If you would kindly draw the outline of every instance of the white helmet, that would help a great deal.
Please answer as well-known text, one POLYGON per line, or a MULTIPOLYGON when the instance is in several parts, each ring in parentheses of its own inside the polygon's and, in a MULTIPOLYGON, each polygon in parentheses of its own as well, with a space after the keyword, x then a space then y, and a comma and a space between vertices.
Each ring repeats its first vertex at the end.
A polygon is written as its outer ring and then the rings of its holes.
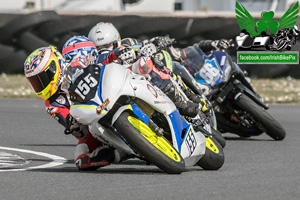
POLYGON ((96 47, 105 45, 112 44, 114 45, 114 48, 121 45, 121 39, 120 35, 118 31, 113 24, 109 23, 100 22, 91 29, 88 35, 88 38, 94 43, 96 47))

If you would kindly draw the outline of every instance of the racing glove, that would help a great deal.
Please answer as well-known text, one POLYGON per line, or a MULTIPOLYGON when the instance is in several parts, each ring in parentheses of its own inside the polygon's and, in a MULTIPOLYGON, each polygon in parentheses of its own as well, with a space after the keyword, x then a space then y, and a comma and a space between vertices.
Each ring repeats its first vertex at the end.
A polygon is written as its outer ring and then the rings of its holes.
POLYGON ((220 39, 221 40, 216 40, 212 42, 212 46, 216 49, 219 50, 223 50, 227 49, 232 46, 231 41, 232 43, 232 40, 220 39))
POLYGON ((66 123, 65 134, 67 135, 71 134, 76 137, 79 138, 86 138, 88 134, 88 130, 87 126, 84 125, 77 122, 69 113, 66 118, 66 123))
POLYGON ((135 51, 131 48, 125 48, 121 50, 118 55, 119 59, 121 62, 122 63, 129 63, 127 64, 134 62, 136 59, 136 55, 135 51))
POLYGON ((171 39, 168 35, 166 36, 161 36, 155 37, 151 39, 150 38, 150 42, 154 44, 157 48, 161 49, 165 49, 169 46, 170 46, 174 43, 175 39, 171 39))
POLYGON ((151 57, 153 55, 157 52, 157 50, 154 44, 150 43, 144 45, 138 50, 138 54, 141 56, 151 57))

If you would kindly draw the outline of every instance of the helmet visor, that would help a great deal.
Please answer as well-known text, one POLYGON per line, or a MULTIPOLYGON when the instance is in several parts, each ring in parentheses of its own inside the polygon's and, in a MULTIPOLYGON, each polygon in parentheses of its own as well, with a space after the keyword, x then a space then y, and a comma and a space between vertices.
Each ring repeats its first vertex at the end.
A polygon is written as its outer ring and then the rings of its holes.
POLYGON ((49 84, 53 79, 56 71, 56 64, 54 60, 53 59, 47 69, 36 75, 31 77, 27 77, 27 78, 35 92, 38 93, 44 90, 49 84))

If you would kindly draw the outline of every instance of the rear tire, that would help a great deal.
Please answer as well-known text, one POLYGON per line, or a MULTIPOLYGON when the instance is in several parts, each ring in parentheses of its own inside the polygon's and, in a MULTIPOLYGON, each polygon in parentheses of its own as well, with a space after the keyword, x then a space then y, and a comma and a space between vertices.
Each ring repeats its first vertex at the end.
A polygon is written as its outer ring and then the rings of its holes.
POLYGON ((164 171, 171 174, 179 174, 185 171, 185 163, 182 157, 164 137, 157 136, 149 127, 131 112, 125 111, 120 116, 114 124, 116 128, 126 140, 130 145, 130 147, 138 153, 145 157, 148 161, 152 163, 164 171), (142 130, 141 133, 138 129, 142 130))
POLYGON ((197 163, 200 167, 206 170, 217 170, 221 168, 223 166, 225 159, 224 153, 222 148, 215 138, 211 137, 206 137, 206 149, 205 153, 202 157, 197 163))
POLYGON ((238 107, 250 114, 256 122, 257 123, 261 125, 263 130, 268 135, 275 140, 282 140, 286 137, 286 133, 282 126, 265 110, 257 104, 254 101, 244 94, 242 94, 238 99, 236 103, 238 107))

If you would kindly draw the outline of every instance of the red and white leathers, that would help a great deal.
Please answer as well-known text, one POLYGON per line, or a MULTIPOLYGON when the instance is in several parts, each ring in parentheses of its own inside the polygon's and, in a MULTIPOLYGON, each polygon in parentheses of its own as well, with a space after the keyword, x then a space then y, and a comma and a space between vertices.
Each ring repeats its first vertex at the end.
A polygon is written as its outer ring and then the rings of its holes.
MULTIPOLYGON (((103 146, 101 142, 93 137, 90 132, 86 137, 82 138, 78 138, 78 143, 75 150, 75 163, 78 168, 83 170, 96 169, 105 166, 110 165, 114 161, 119 161, 115 159, 115 152, 113 148, 103 146)), ((50 115, 62 125, 66 128, 66 118, 70 111, 70 103, 66 95, 59 90, 55 94, 47 100, 45 102, 46 110, 48 113, 50 115)))
POLYGON ((167 86, 167 84, 171 82, 170 78, 171 78, 169 74, 157 69, 154 64, 150 57, 141 56, 131 67, 131 69, 134 73, 143 75, 147 77, 152 83, 162 90, 167 86))

